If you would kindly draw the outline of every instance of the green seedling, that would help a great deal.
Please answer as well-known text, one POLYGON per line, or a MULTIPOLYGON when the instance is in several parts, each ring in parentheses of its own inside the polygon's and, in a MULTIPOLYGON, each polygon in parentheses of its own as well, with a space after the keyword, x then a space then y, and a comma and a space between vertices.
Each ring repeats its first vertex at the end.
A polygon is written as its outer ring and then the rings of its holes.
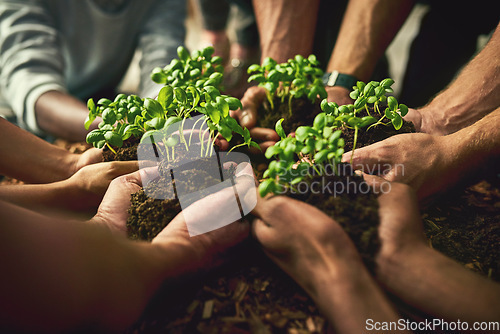
POLYGON ((281 99, 281 103, 288 102, 290 115, 292 112, 292 99, 297 99, 305 96, 314 104, 318 98, 322 99, 326 98, 327 94, 322 81, 323 71, 318 67, 319 63, 314 54, 306 58, 300 55, 296 55, 293 59, 289 59, 288 62, 279 64, 272 58, 265 58, 262 65, 254 64, 249 67, 247 71, 251 75, 248 79, 249 82, 256 81, 258 85, 266 90, 266 94, 272 110, 276 109, 273 100, 275 96, 281 99))
POLYGON ((259 147, 251 138, 249 130, 240 126, 237 121, 230 116, 230 110, 241 108, 241 101, 233 97, 220 94, 219 90, 212 86, 197 87, 193 86, 187 86, 186 90, 176 87, 164 86, 158 96, 158 102, 166 116, 165 122, 161 128, 155 128, 144 133, 140 141, 149 140, 155 143, 158 150, 163 152, 169 161, 175 158, 175 152, 177 145, 182 145, 186 151, 190 151, 193 136, 198 136, 200 152, 199 157, 211 156, 217 136, 221 136, 229 142, 235 133, 243 137, 243 143, 232 147, 230 151, 240 146, 259 147), (186 120, 200 114, 205 116, 200 118, 189 128, 185 128, 186 120))
POLYGON ((321 109, 328 115, 334 117, 335 126, 340 128, 344 127, 354 129, 354 139, 352 152, 354 153, 357 144, 358 134, 359 130, 365 128, 369 129, 378 125, 386 125, 381 121, 386 117, 390 120, 395 129, 398 130, 403 126, 403 117, 407 114, 408 110, 407 106, 403 104, 398 104, 397 100, 392 96, 387 97, 386 95, 393 92, 391 87, 394 81, 388 77, 380 82, 372 81, 366 84, 364 82, 358 81, 356 86, 354 86, 350 96, 355 102, 351 104, 339 106, 333 102, 328 102, 326 99, 321 102, 321 109), (370 105, 380 117, 378 120, 370 114, 370 105), (361 117, 357 116, 361 110, 366 110, 368 116, 361 117), (383 115, 380 110, 380 105, 388 103, 383 115))
POLYGON ((220 86, 223 78, 223 73, 222 58, 218 56, 212 56, 214 52, 214 48, 209 46, 202 50, 195 50, 190 54, 184 47, 179 46, 177 50, 178 55, 178 59, 173 59, 171 63, 162 68, 158 67, 153 70, 151 76, 152 80, 157 83, 167 85, 174 87, 186 88, 188 86, 193 85, 198 88, 208 86, 213 86, 220 90, 220 86))
MULTIPOLYGON (((203 114, 207 116, 205 124, 209 128, 204 132, 208 132, 213 143, 217 134, 230 141, 234 132, 243 136, 245 142, 239 145, 259 146, 251 140, 249 130, 241 128, 237 122, 229 116, 229 111, 241 108, 241 103, 239 99, 229 96, 220 94, 219 90, 213 86, 207 86, 201 87, 189 86, 185 89, 178 87, 164 86, 160 91, 156 99, 145 98, 141 99, 135 95, 127 96, 123 94, 118 95, 114 101, 102 98, 96 105, 92 99, 88 100, 89 114, 85 123, 86 129, 98 116, 103 119, 98 128, 90 132, 87 136, 87 142, 98 148, 108 146, 110 150, 116 154, 115 148, 121 148, 124 141, 132 136, 137 137, 147 137, 177 122, 181 122, 195 114, 203 114)), ((188 150, 188 143, 182 135, 179 140, 188 150)), ((173 143, 175 139, 170 139, 169 144, 173 143)))
POLYGON ((311 177, 311 170, 320 175, 324 175, 327 168, 333 168, 334 172, 337 173, 337 167, 341 160, 344 149, 344 140, 341 136, 341 130, 336 130, 336 123, 334 117, 325 113, 320 113, 315 118, 312 126, 301 126, 296 129, 295 136, 286 136, 281 124, 284 119, 280 119, 276 124, 275 129, 280 136, 281 140, 267 149, 265 154, 268 159, 277 159, 270 162, 268 168, 263 175, 264 179, 259 186, 259 192, 262 197, 269 193, 278 193, 283 192, 284 187, 294 189, 295 186, 307 178, 311 177))
POLYGON ((350 93, 350 97, 354 100, 355 113, 364 108, 370 116, 369 110, 369 106, 372 105, 373 109, 382 117, 374 126, 382 123, 383 118, 386 117, 391 120, 391 122, 396 130, 399 130, 403 124, 403 118, 408 112, 408 107, 403 104, 398 104, 397 100, 392 96, 387 97, 387 94, 394 92, 391 87, 394 82, 391 78, 386 78, 380 82, 372 81, 366 84, 362 81, 358 81, 356 86, 353 87, 353 91, 350 93), (384 114, 382 114, 379 107, 381 103, 387 103, 387 107, 384 114))
POLYGON ((102 122, 99 123, 98 128, 88 133, 85 141, 100 149, 106 146, 116 154, 114 147, 118 148, 122 146, 124 141, 132 136, 139 137, 150 128, 161 127, 163 124, 158 124, 147 116, 156 106, 156 101, 149 99, 142 99, 135 95, 118 94, 114 101, 104 98, 100 99, 96 104, 92 98, 88 100, 87 105, 89 113, 85 122, 85 128, 88 129, 93 121, 98 117, 102 117, 102 122))

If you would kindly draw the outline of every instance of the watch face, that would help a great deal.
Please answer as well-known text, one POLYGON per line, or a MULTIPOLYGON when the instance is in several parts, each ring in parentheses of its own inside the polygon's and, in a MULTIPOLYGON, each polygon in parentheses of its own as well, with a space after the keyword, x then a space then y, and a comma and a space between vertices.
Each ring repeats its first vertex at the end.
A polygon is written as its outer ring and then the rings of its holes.
POLYGON ((340 86, 345 88, 350 89, 355 85, 358 80, 353 76, 347 74, 339 73, 338 71, 334 71, 331 73, 325 73, 323 77, 323 82, 325 86, 329 86, 331 87, 336 86, 340 86))

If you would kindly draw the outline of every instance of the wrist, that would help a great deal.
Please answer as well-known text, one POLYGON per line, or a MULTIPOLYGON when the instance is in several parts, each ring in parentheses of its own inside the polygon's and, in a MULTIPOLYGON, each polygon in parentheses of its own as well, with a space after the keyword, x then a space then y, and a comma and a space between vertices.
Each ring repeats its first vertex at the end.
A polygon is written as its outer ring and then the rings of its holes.
POLYGON ((330 256, 323 260, 319 266, 317 263, 310 267, 315 269, 310 271, 311 274, 308 278, 308 282, 301 284, 304 289, 315 302, 319 304, 324 304, 329 302, 329 295, 335 294, 336 291, 341 290, 353 284, 361 273, 366 270, 358 255, 351 258, 346 257, 333 260, 333 256, 330 256))
POLYGON ((350 91, 352 90, 353 86, 356 86, 358 79, 354 76, 346 73, 342 73, 336 70, 331 71, 333 72, 327 72, 322 76, 323 84, 327 87, 335 87, 337 86, 342 87, 350 91))
POLYGON ((64 177, 63 179, 66 179, 70 177, 78 171, 81 167, 80 165, 79 167, 80 154, 70 153, 68 153, 63 159, 63 163, 64 167, 62 173, 64 177))

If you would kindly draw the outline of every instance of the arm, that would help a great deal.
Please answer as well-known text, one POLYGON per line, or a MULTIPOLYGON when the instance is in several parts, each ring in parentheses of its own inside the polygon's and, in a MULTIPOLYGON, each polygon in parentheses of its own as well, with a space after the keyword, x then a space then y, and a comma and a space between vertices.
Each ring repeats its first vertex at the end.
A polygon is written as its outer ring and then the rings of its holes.
MULTIPOLYGON (((261 58, 271 57, 279 63, 285 62, 299 53, 307 57, 312 51, 319 4, 319 0, 310 1, 290 0, 275 0, 271 1, 263 0, 253 0, 255 15, 260 38, 261 58)), ((252 86, 246 91, 241 99, 243 107, 232 114, 242 126, 249 128, 253 137, 260 142, 260 146, 263 151, 280 139, 273 129, 256 128, 257 120, 257 110, 267 96, 263 87, 252 86)))
POLYGON ((376 275, 378 280, 385 288, 408 304, 440 319, 444 319, 448 321, 468 321, 470 326, 476 321, 497 321, 500 316, 500 285, 468 270, 454 261, 428 246, 416 201, 409 187, 393 182, 390 193, 382 194, 379 198, 380 207, 379 212, 381 223, 379 230, 381 242, 381 249, 376 259, 377 264, 376 275))
MULTIPOLYGON (((385 140, 354 151, 353 167, 371 174, 375 171, 382 173, 384 178, 390 181, 397 181, 411 185, 418 193, 420 200, 436 193, 444 191, 488 161, 489 158, 493 158, 500 155, 500 134, 498 130, 500 123, 500 107, 472 125, 452 134, 445 136, 437 136, 421 133, 396 135, 385 140)), ((350 160, 352 152, 346 152, 342 159, 346 162, 350 160)))
POLYGON ((82 154, 73 154, 66 150, 51 144, 28 132, 19 128, 0 117, 0 155, 5 158, 0 159, 0 174, 5 175, 30 183, 46 183, 63 180, 69 177, 82 167, 88 164, 98 162, 102 160, 102 154, 100 150, 95 149, 91 149, 82 154))
POLYGON ((418 131, 441 135, 455 132, 475 122, 500 106, 500 65, 500 59, 498 55, 500 48, 500 23, 486 46, 474 59, 469 62, 454 81, 444 90, 440 93, 427 105, 414 112, 408 114, 408 119, 414 123, 418 131))
MULTIPOLYGON (((414 0, 350 0, 346 10, 335 46, 327 66, 327 72, 337 71, 340 73, 352 75, 359 80, 365 81, 369 80, 378 61, 384 53, 391 42, 396 35, 410 13, 414 3, 414 0)), ((340 86, 327 87, 330 100, 343 104, 352 103, 348 95, 351 90, 340 86)))
POLYGON ((315 27, 319 5, 319 0, 309 1, 291 0, 274 0, 270 1, 264 0, 254 0, 253 3, 260 38, 261 50, 261 59, 268 57, 275 59, 278 63, 285 62, 297 54, 301 54, 306 57, 311 53, 314 39, 315 27))
POLYGON ((45 132, 49 133, 59 138, 63 138, 71 141, 80 142, 85 141, 88 131, 95 129, 101 120, 100 118, 96 119, 91 125, 87 131, 83 125, 89 112, 86 105, 81 101, 75 97, 68 94, 62 91, 51 90, 44 93, 36 100, 35 107, 36 120, 39 128, 45 132))
POLYGON ((60 210, 71 212, 72 211, 95 211, 102 199, 111 181, 115 178, 122 175, 130 173, 138 169, 138 165, 137 161, 109 162, 90 165, 81 169, 68 179, 61 181, 47 184, 25 185, 6 185, 0 186, 0 200, 8 202, 30 209, 37 211, 48 212, 60 210))
POLYGON ((2 57, 0 57, 0 83, 3 96, 7 98, 22 127, 26 128, 35 133, 41 133, 45 131, 59 137, 79 141, 84 141, 86 132, 82 125, 88 112, 85 105, 67 93, 64 81, 64 59, 59 46, 61 42, 53 18, 44 4, 40 2, 26 1, 3 1, 0 7, 0 20, 2 27, 0 34, 0 44, 2 48, 2 57))
POLYGON ((365 332, 366 320, 371 318, 375 321, 397 321, 398 318, 393 308, 364 266, 352 242, 339 225, 319 210, 305 203, 284 197, 274 197, 268 200, 261 198, 253 212, 258 218, 252 226, 255 237, 262 245, 267 255, 305 289, 338 333, 358 333, 365 332))
MULTIPOLYGON (((128 240, 123 236, 131 194, 140 188, 142 170, 113 180, 96 215, 91 221, 84 223, 51 218, 0 201, 0 254, 9 254, 3 258, 2 265, 5 274, 0 276, 0 328, 16 332, 67 332, 76 330, 108 332, 122 330, 133 323, 142 313, 147 303, 161 284, 172 286, 183 283, 194 275, 202 273, 214 266, 218 256, 247 237, 249 228, 248 223, 236 222, 207 233, 193 237, 189 236, 183 214, 179 214, 157 238, 150 243, 128 240)), ((217 196, 201 200, 190 206, 194 212, 213 212, 222 207, 226 198, 230 195, 234 196, 234 189, 228 188, 218 201, 217 196)), ((236 181, 239 193, 247 188, 248 179, 243 177, 243 182, 236 181)), ((224 210, 220 210, 219 215, 225 215, 224 210)))
POLYGON ((177 47, 184 44, 186 32, 185 23, 187 15, 187 8, 186 1, 176 0, 169 0, 167 1, 156 1, 156 4, 152 5, 149 11, 149 16, 139 34, 139 42, 138 47, 142 52, 140 63, 141 76, 140 93, 142 97, 156 97, 158 92, 163 85, 156 84, 151 79, 151 71, 156 67, 163 67, 168 64, 173 58, 177 57, 177 47))
POLYGON ((162 281, 170 282, 186 273, 179 264, 190 259, 171 244, 164 244, 161 248, 147 243, 129 242, 124 237, 111 233, 106 227, 95 224, 72 223, 40 215, 0 201, 0 214, 2 218, 0 238, 0 254, 10 254, 3 257, 4 272, 10 274, 0 277, 2 299, 0 303, 2 311, 0 319, 1 327, 24 331, 60 332, 83 326, 95 326, 105 331, 123 329, 139 317, 147 302, 162 281))

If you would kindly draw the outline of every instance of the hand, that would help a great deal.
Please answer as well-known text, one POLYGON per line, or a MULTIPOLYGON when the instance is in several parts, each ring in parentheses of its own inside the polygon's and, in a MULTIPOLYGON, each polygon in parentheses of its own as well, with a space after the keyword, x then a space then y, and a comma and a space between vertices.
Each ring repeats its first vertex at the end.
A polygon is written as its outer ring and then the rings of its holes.
POLYGON ((340 105, 352 104, 353 102, 349 95, 350 94, 350 90, 343 87, 337 86, 329 87, 331 86, 326 86, 325 88, 328 94, 328 101, 337 103, 340 107, 340 105))
POLYGON ((152 180, 158 176, 158 167, 150 167, 125 175, 121 176, 112 180, 104 196, 96 214, 91 221, 95 223, 105 224, 111 230, 120 234, 126 235, 126 223, 128 216, 128 210, 130 206, 130 196, 141 189, 143 180, 147 179, 152 180))
POLYGON ((74 157, 75 161, 72 173, 73 174, 75 173, 82 168, 89 165, 101 162, 103 162, 102 150, 95 148, 91 148, 80 154, 74 154, 74 157))
POLYGON ((417 132, 420 132, 438 136, 442 136, 447 134, 450 132, 445 129, 444 122, 440 122, 436 119, 436 115, 439 114, 439 110, 432 110, 431 107, 426 106, 418 109, 409 108, 408 114, 404 118, 405 121, 408 121, 413 123, 417 132))
MULTIPOLYGON (((394 136, 380 142, 355 150, 352 160, 354 170, 361 170, 365 173, 379 175, 389 181, 400 182, 410 185, 417 193, 420 200, 446 189, 459 179, 459 162, 455 156, 456 146, 448 136, 436 136, 420 133, 413 134, 402 134, 394 136)), ((343 154, 343 161, 348 163, 351 159, 352 151, 343 154)))
POLYGON ((130 173, 138 169, 138 161, 125 161, 123 162, 106 162, 89 165, 82 168, 67 180, 61 181, 66 190, 68 188, 68 193, 72 194, 71 199, 73 208, 83 210, 97 207, 101 201, 112 180, 119 176, 130 173))
MULTIPOLYGON (((264 88, 256 86, 251 86, 245 93, 241 100, 243 108, 231 112, 231 116, 238 120, 241 126, 249 129, 253 140, 258 141, 262 152, 265 152, 265 150, 279 140, 279 137, 275 131, 271 129, 256 127, 257 121, 258 109, 266 98, 266 93, 264 88)), ((259 151, 254 149, 251 151, 256 153, 259 151)))
POLYGON ((381 242, 381 248, 378 257, 385 259, 405 251, 414 251, 417 247, 426 246, 426 239, 415 193, 409 186, 399 183, 393 182, 391 183, 377 176, 364 174, 364 178, 367 183, 371 185, 375 192, 381 194, 378 198, 380 223, 379 230, 379 235, 381 242))
MULTIPOLYGON (((253 212, 257 217, 252 226, 253 234, 261 244, 267 255, 285 271, 315 299, 317 292, 315 286, 317 279, 331 273, 341 275, 339 263, 349 263, 351 267, 356 263, 361 267, 361 260, 352 242, 340 226, 332 219, 318 209, 303 202, 286 197, 277 196, 269 199, 260 199, 253 212)), ((330 283, 334 281, 330 276, 329 279, 330 283)))
MULTIPOLYGON (((190 237, 185 217, 189 217, 189 224, 197 225, 206 224, 209 217, 209 225, 228 217, 228 213, 227 202, 235 196, 233 187, 229 187, 203 198, 192 204, 177 215, 157 237, 152 240, 153 244, 162 245, 176 245, 176 249, 180 252, 189 255, 189 263, 182 264, 189 271, 196 271, 200 269, 208 269, 223 262, 222 255, 245 239, 249 233, 249 223, 245 220, 238 220, 209 232, 190 237)), ((241 163, 236 170, 235 185, 243 208, 252 209, 257 196, 254 174, 251 165, 247 163, 241 163)))

